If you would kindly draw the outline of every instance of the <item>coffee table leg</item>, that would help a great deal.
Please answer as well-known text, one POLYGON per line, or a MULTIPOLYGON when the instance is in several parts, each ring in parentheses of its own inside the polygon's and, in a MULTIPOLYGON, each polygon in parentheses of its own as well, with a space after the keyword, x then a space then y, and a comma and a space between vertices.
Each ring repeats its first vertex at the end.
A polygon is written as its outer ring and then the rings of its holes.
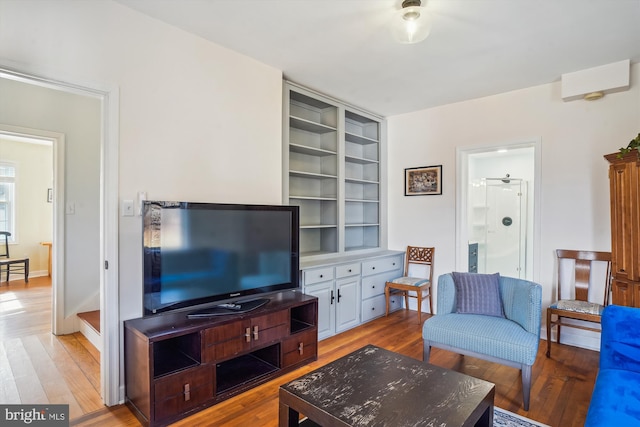
POLYGON ((490 405, 478 420, 475 425, 475 427, 492 427, 493 425, 493 405, 490 405))
POLYGON ((279 405, 279 427, 295 427, 299 426, 299 412, 291 408, 287 405, 280 402, 279 405))

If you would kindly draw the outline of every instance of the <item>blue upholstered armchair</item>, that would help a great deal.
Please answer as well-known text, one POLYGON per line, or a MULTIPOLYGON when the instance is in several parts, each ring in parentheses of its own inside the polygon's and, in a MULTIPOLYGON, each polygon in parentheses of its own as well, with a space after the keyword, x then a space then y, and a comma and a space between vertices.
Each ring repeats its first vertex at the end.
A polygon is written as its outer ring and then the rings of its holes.
POLYGON ((599 369, 586 420, 585 427, 604 426, 625 426, 640 425, 640 395, 638 391, 640 384, 640 309, 620 306, 610 305, 604 309, 601 321, 602 325, 600 358, 599 369))
POLYGON ((529 410, 531 378, 532 367, 536 358, 540 337, 541 309, 541 285, 529 281, 507 277, 499 277, 499 291, 504 317, 495 315, 458 313, 460 300, 456 298, 456 286, 452 274, 445 274, 438 278, 437 307, 437 314, 426 321, 423 326, 424 351, 423 360, 428 362, 431 346, 521 369, 523 392, 524 409, 529 410))

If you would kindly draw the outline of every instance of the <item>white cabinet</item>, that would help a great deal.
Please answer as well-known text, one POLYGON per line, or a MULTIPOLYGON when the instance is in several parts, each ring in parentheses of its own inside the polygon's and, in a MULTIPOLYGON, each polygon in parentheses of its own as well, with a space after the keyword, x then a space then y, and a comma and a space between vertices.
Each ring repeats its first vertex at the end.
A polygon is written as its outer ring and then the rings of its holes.
POLYGON ((342 103, 286 81, 284 88, 284 123, 283 130, 284 152, 283 199, 287 204, 300 206, 300 248, 302 257, 328 257, 356 251, 379 249, 385 245, 384 224, 383 162, 385 123, 381 117, 347 106, 342 103))
MULTIPOLYGON (((302 273, 302 284, 304 293, 318 297, 318 338, 323 339, 374 319, 385 314, 385 303, 384 288, 386 280, 402 276, 403 270, 403 253, 395 251, 381 251, 364 257, 346 257, 323 261, 305 262, 301 263, 302 273)), ((402 308, 402 298, 394 295, 391 300, 391 310, 402 308)))

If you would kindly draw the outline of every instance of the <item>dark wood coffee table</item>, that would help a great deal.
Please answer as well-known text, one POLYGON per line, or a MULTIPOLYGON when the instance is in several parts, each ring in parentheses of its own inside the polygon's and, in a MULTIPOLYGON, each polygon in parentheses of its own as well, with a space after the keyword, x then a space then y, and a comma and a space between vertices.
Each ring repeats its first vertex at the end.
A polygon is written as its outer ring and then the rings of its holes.
POLYGON ((356 351, 280 387, 279 394, 279 427, 299 426, 299 413, 303 414, 314 423, 323 427, 344 426, 426 426, 430 425, 465 426, 493 426, 494 384, 420 361, 372 345, 368 345, 356 351))

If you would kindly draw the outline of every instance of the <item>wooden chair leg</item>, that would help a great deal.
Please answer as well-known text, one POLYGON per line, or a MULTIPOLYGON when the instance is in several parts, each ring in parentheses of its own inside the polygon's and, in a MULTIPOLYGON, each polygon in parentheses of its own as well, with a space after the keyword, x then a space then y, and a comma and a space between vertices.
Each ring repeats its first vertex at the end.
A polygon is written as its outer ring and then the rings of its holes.
POLYGON ((552 318, 551 312, 548 308, 547 311, 547 332, 546 330, 547 336, 547 346, 546 357, 550 359, 551 343, 551 332, 553 325, 551 321, 551 316, 552 318))
POLYGON ((420 289, 418 289, 416 290, 417 296, 417 305, 419 320, 419 324, 422 324, 421 320, 422 308, 422 293, 420 289))
POLYGON ((388 316, 389 312, 390 302, 390 288, 387 284, 385 287, 385 292, 386 308, 385 317, 388 316))
POLYGON ((25 283, 28 283, 29 269, 29 260, 28 258, 25 262, 25 283))
POLYGON ((429 288, 428 291, 429 304, 430 314, 432 315, 434 314, 433 310, 432 295, 431 288, 429 288))
POLYGON ((409 310, 409 300, 408 291, 403 291, 405 303, 405 309, 408 310, 409 310))

